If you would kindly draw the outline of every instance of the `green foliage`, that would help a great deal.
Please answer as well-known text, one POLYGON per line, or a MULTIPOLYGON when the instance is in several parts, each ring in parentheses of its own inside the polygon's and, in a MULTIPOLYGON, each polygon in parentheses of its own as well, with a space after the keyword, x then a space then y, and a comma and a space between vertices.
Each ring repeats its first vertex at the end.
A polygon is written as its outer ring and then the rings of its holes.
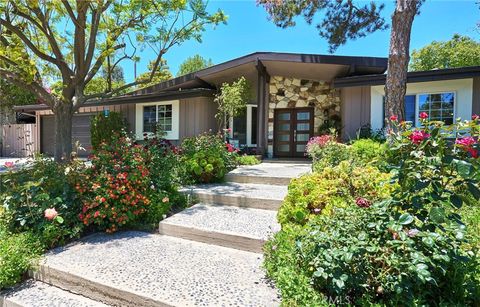
POLYGON ((417 50, 413 50, 409 67, 411 71, 421 71, 426 70, 450 68, 470 66, 476 66, 480 65, 480 43, 469 37, 456 34, 449 41, 435 41, 417 50))
POLYGON ((121 113, 117 112, 110 112, 108 116, 102 113, 97 114, 96 116, 91 119, 91 126, 90 130, 91 136, 91 142, 93 149, 97 149, 102 142, 109 144, 114 139, 114 135, 119 133, 126 128, 126 123, 121 113))
POLYGON ((24 105, 35 104, 36 100, 35 96, 24 88, 11 84, 0 78, 0 110, 4 109, 5 110, 11 110, 13 106, 18 105, 24 105))
POLYGON ((368 164, 377 165, 382 164, 387 146, 386 143, 382 143, 371 139, 360 139, 353 141, 350 147, 350 151, 352 159, 357 165, 364 165, 368 164))
POLYGON ((241 155, 237 157, 237 164, 240 165, 255 165, 260 163, 262 162, 255 157, 256 156, 248 155, 241 155))
POLYGON ((288 188, 288 193, 278 213, 278 219, 281 225, 285 225, 290 223, 303 224, 317 215, 323 214, 328 215, 332 214, 335 208, 348 206, 359 198, 366 199, 370 204, 389 197, 394 187, 389 183, 391 175, 382 173, 376 168, 372 166, 360 167, 352 167, 349 162, 345 161, 334 167, 325 167, 322 172, 309 174, 303 176, 292 180, 288 188))
POLYGON ((328 134, 311 138, 307 144, 306 148, 306 152, 308 156, 312 158, 313 166, 313 170, 317 172, 321 171, 326 167, 333 167, 337 165, 341 162, 349 159, 350 157, 349 147, 347 145, 337 142, 335 133, 331 133, 333 134, 328 134))
POLYGON ((138 88, 138 89, 151 86, 171 79, 173 78, 173 76, 169 69, 169 67, 167 64, 166 60, 162 60, 160 65, 158 66, 157 70, 150 81, 147 81, 150 79, 151 71, 154 67, 154 63, 153 61, 148 64, 148 68, 150 72, 143 73, 138 76, 136 80, 138 82, 142 82, 142 83, 138 88), (143 83, 146 82, 148 83, 143 83))
POLYGON ((339 46, 345 44, 348 39, 353 39, 363 37, 378 30, 383 30, 387 28, 384 20, 381 15, 384 5, 377 5, 374 1, 364 5, 345 0, 334 1, 326 0, 311 1, 307 0, 288 0, 284 1, 268 0, 260 0, 256 2, 265 8, 271 20, 278 26, 284 28, 296 26, 296 16, 303 16, 308 24, 313 23, 315 15, 322 16, 321 21, 316 25, 320 35, 328 40, 330 52, 334 52, 339 46))
POLYGON ((186 177, 183 182, 197 182, 202 183, 217 182, 222 180, 227 172, 235 168, 236 162, 237 154, 231 145, 222 141, 224 136, 206 133, 195 137, 185 139, 181 145, 182 157, 182 162, 186 167, 186 177))
POLYGON ((9 233, 0 227, 0 290, 12 286, 21 281, 25 273, 32 265, 34 261, 38 258, 42 251, 42 247, 38 243, 35 237, 28 232, 17 234, 9 233))
POLYGON ((73 187, 83 169, 83 163, 74 160, 71 164, 58 164, 47 158, 37 157, 29 166, 8 173, 2 176, 2 182, 0 194, 0 200, 5 210, 1 217, 0 222, 4 224, 11 233, 18 233, 28 231, 38 236, 46 247, 51 247, 59 245, 79 236, 84 228, 78 219, 78 215, 82 210, 73 187), (45 216, 48 209, 54 209, 59 215, 51 221, 45 216))
POLYGON ((242 76, 237 80, 231 83, 223 83, 219 93, 215 96, 215 100, 218 104, 218 113, 215 115, 217 119, 221 124, 220 126, 224 126, 226 124, 226 120, 229 118, 241 115, 246 109, 246 104, 250 101, 251 97, 251 87, 248 81, 242 76))
POLYGON ((208 59, 208 60, 204 58, 198 54, 197 54, 192 57, 188 57, 184 62, 180 64, 179 70, 177 74, 177 76, 181 76, 190 73, 194 72, 213 66, 213 63, 211 59, 208 59))

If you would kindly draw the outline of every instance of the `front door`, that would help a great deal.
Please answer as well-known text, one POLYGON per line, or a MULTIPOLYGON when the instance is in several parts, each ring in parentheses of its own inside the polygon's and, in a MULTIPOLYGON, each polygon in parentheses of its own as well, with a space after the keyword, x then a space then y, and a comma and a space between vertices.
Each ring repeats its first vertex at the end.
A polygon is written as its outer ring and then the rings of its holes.
POLYGON ((275 109, 274 120, 274 156, 279 157, 304 157, 306 144, 313 135, 313 108, 293 108, 291 109, 275 109))

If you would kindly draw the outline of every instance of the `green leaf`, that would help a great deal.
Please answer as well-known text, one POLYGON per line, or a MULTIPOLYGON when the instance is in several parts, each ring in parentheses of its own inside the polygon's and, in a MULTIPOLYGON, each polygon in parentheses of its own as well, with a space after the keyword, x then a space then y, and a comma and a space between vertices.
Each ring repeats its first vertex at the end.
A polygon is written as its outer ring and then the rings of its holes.
POLYGON ((457 171, 460 176, 464 178, 469 178, 472 170, 472 164, 466 161, 454 159, 454 160, 451 162, 455 164, 456 168, 457 171))
POLYGON ((452 194, 450 197, 450 201, 454 207, 459 208, 461 208, 463 203, 463 202, 462 198, 455 194, 452 194))
POLYGON ((56 216, 55 221, 59 223, 59 224, 63 224, 64 220, 61 216, 56 216))
POLYGON ((480 189, 474 184, 470 182, 468 182, 467 185, 470 192, 474 197, 476 199, 480 199, 480 189))
POLYGON ((429 216, 431 220, 435 223, 439 224, 444 222, 445 220, 445 209, 441 207, 433 207, 430 211, 429 216))
POLYGON ((406 213, 403 213, 399 218, 398 222, 403 225, 407 225, 413 222, 414 219, 413 218, 410 214, 406 213))

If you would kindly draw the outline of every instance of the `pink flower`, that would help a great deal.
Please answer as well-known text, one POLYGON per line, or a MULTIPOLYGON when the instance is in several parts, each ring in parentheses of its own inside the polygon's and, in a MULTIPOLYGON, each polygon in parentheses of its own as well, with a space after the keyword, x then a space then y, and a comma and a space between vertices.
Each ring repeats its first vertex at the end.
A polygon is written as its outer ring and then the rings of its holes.
POLYGON ((58 214, 55 208, 49 208, 45 210, 44 213, 45 218, 49 220, 54 220, 58 215, 58 214))
POLYGON ((371 206, 371 203, 366 199, 362 197, 357 197, 355 201, 357 205, 358 206, 362 208, 367 208, 371 206))
POLYGON ((419 230, 414 228, 415 229, 410 229, 407 231, 407 235, 410 237, 414 237, 420 232, 419 230))
POLYGON ((423 131, 419 130, 415 130, 409 137, 412 142, 417 145, 419 144, 430 136, 430 135, 423 131))
POLYGON ((226 142, 226 147, 228 152, 232 152, 236 150, 235 149, 231 144, 227 143, 226 142))
POLYGON ((391 115, 390 117, 390 121, 397 121, 398 119, 399 118, 395 115, 391 115))
POLYGON ((470 147, 476 144, 476 140, 472 137, 470 136, 462 138, 461 138, 457 140, 456 141, 455 143, 460 146, 470 147))
POLYGON ((5 167, 9 168, 13 168, 14 166, 14 162, 5 162, 5 167))
POLYGON ((169 198, 168 197, 164 197, 162 200, 163 203, 165 203, 169 202, 169 198))
POLYGON ((419 115, 420 118, 423 119, 427 119, 428 118, 428 114, 425 112, 421 112, 419 115))
POLYGON ((476 114, 472 115, 472 120, 474 120, 475 121, 480 119, 480 116, 476 114))
POLYGON ((99 210, 98 212, 97 210, 94 214, 94 218, 97 218, 100 214, 99 210))

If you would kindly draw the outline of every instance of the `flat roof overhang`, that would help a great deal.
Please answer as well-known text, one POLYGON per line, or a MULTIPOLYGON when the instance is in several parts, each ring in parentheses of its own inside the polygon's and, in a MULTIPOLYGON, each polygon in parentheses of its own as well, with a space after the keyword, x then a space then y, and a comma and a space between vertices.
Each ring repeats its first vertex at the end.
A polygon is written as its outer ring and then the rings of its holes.
MULTIPOLYGON (((436 81, 472 78, 480 75, 480 66, 474 66, 470 67, 466 67, 443 69, 425 71, 407 72, 407 83, 412 83, 436 81)), ((362 86, 369 86, 384 85, 386 80, 386 74, 378 74, 374 75, 356 76, 350 77, 336 78, 333 83, 333 88, 338 88, 362 86)))
MULTIPOLYGON (((182 99, 196 97, 213 97, 215 91, 211 89, 198 88, 196 89, 191 89, 172 91, 168 91, 157 93, 138 95, 121 96, 107 99, 97 100, 88 102, 80 107, 104 106, 137 103, 161 101, 169 100, 182 99)), ((13 109, 17 112, 24 112, 46 110, 50 109, 50 107, 44 104, 38 104, 34 105, 13 106, 13 109)))

